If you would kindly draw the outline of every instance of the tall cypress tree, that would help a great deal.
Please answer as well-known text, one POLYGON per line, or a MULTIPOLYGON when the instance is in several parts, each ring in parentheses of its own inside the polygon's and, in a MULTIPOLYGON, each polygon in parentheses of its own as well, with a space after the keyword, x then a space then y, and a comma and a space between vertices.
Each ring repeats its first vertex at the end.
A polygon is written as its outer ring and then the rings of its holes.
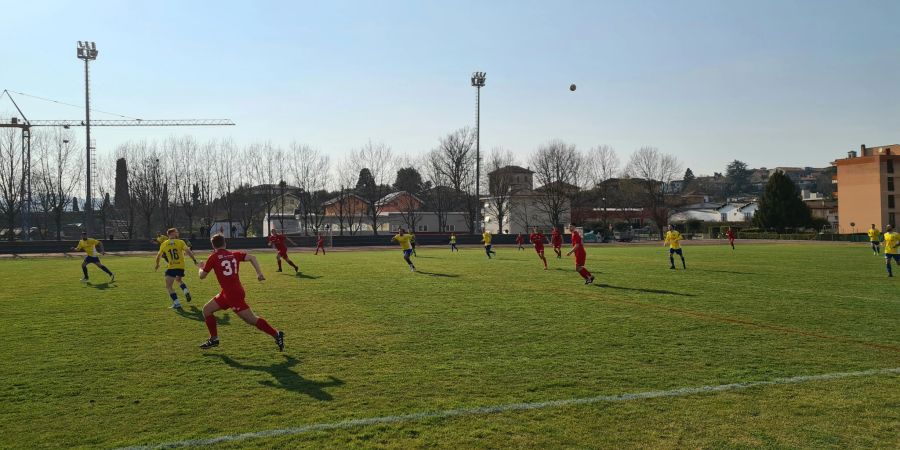
POLYGON ((125 158, 119 158, 116 162, 115 182, 114 203, 115 206, 120 209, 124 209, 128 207, 130 202, 130 198, 128 182, 128 173, 127 164, 125 158))
POLYGON ((754 219, 755 223, 762 228, 774 229, 781 233, 787 228, 809 227, 812 222, 810 210, 802 200, 797 186, 790 178, 780 171, 769 177, 764 193, 759 202, 759 206, 754 219))

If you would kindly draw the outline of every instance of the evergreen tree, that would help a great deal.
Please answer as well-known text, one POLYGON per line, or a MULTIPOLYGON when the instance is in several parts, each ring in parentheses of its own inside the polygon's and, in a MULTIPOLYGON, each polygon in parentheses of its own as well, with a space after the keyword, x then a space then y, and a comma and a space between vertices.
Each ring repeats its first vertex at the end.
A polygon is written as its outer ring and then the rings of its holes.
POLYGON ((407 168, 402 168, 397 171, 396 179, 393 185, 393 188, 398 191, 406 191, 416 196, 424 190, 424 184, 421 174, 414 167, 405 167, 407 168))
POLYGON ((127 164, 125 158, 119 158, 116 162, 114 195, 113 202, 116 207, 121 209, 128 207, 130 200, 128 181, 128 173, 127 164))
POLYGON ((761 228, 774 229, 780 233, 787 228, 797 228, 810 226, 812 222, 811 213, 806 204, 802 201, 798 187, 789 177, 782 172, 779 171, 769 177, 764 193, 759 202, 759 207, 754 218, 755 223, 761 228))
POLYGON ((745 193, 749 190, 750 184, 750 177, 751 173, 748 169, 747 164, 739 160, 735 160, 727 166, 726 175, 730 194, 740 194, 745 193))
POLYGON ((683 177, 683 181, 684 185, 687 185, 696 179, 696 177, 693 172, 690 168, 687 168, 685 173, 683 177))

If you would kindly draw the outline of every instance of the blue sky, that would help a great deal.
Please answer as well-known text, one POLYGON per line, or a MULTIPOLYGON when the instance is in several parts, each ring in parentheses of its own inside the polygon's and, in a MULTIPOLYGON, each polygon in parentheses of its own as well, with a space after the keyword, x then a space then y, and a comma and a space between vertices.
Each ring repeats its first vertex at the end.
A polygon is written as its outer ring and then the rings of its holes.
MULTIPOLYGON (((640 146, 651 145, 673 154, 697 173, 721 172, 728 161, 741 158, 753 166, 799 165, 822 166, 861 144, 900 143, 900 1, 610 1, 550 2, 511 1, 153 2, 48 1, 14 3, 4 0, 3 11, 18 10, 3 24, 4 61, 0 69, 0 87, 77 104, 83 104, 82 66, 75 56, 76 40, 96 40, 101 55, 92 67, 93 107, 143 118, 232 118, 237 127, 206 129, 96 128, 93 134, 101 151, 110 151, 121 141, 189 133, 201 138, 231 136, 239 143, 268 140, 284 146, 295 139, 338 157, 372 139, 390 144, 396 152, 414 155, 434 147, 441 134, 474 123, 474 89, 468 84, 471 71, 482 70, 489 74, 482 98, 482 149, 504 146, 524 160, 541 142, 561 137, 583 149, 605 143, 615 147, 623 159, 640 146), (571 82, 579 86, 574 94, 566 89, 571 82)), ((77 118, 84 114, 77 109, 16 97, 31 119, 77 118)), ((11 109, 4 99, 0 113, 11 109)))

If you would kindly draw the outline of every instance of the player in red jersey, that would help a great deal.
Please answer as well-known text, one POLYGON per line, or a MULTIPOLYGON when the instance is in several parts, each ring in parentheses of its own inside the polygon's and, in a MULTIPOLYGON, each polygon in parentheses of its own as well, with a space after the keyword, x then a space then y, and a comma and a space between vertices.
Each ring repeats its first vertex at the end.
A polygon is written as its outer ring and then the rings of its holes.
POLYGON ((317 256, 319 253, 320 248, 321 250, 323 255, 325 255, 325 244, 324 246, 325 239, 323 235, 319 234, 317 237, 317 245, 315 253, 317 256))
POLYGON ((529 237, 530 241, 533 245, 535 250, 539 257, 543 261, 544 270, 548 270, 546 259, 544 253, 544 245, 546 238, 541 231, 534 227, 529 237))
POLYGON ((255 256, 242 252, 237 251, 233 252, 226 250, 225 237, 217 233, 210 240, 214 250, 205 263, 203 267, 199 269, 199 278, 204 280, 209 273, 214 271, 221 288, 220 292, 203 307, 203 314, 210 336, 208 340, 200 345, 200 349, 208 349, 219 345, 216 319, 214 315, 215 311, 231 309, 244 321, 273 337, 280 351, 284 350, 284 333, 275 329, 264 319, 255 315, 245 301, 245 292, 239 278, 239 262, 248 261, 254 267, 259 281, 266 280, 255 256))
POLYGON ((556 254, 558 259, 561 259, 562 253, 561 248, 563 241, 562 235, 556 227, 553 227, 551 234, 551 242, 553 249, 556 254))
POLYGON ((584 267, 586 262, 586 252, 583 244, 582 237, 578 232, 574 224, 569 224, 569 230, 571 234, 572 249, 567 254, 567 256, 575 254, 576 271, 585 279, 585 284, 591 284, 594 280, 594 276, 584 267))
POLYGON ((524 245, 525 240, 524 236, 520 233, 518 234, 517 234, 515 242, 516 242, 518 250, 524 250, 523 243, 524 245))
POLYGON ((287 248, 285 241, 289 242, 292 245, 296 246, 297 244, 285 235, 283 233, 279 233, 276 228, 272 228, 271 232, 268 239, 268 246, 276 248, 277 254, 276 258, 278 266, 278 272, 282 272, 282 259, 286 261, 291 266, 294 268, 295 272, 299 272, 299 267, 290 260, 287 254, 287 248))
POLYGON ((727 227, 725 234, 727 238, 732 249, 733 250, 735 250, 735 246, 734 244, 735 238, 735 234, 731 227, 727 227))

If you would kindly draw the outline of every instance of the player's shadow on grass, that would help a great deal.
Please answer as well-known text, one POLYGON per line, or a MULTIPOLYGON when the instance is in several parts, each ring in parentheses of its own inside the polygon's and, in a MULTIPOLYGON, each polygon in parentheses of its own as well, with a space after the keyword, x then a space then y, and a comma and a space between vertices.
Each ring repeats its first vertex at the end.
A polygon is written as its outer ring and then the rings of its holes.
POLYGON ((96 284, 88 282, 86 286, 96 289, 101 290, 105 290, 110 288, 114 288, 118 287, 116 285, 109 282, 97 283, 96 284))
POLYGON ((321 278, 321 276, 315 276, 311 275, 301 272, 297 272, 292 274, 290 273, 284 273, 283 271, 282 275, 286 275, 295 278, 309 279, 313 280, 321 278))
POLYGON ((657 294, 672 295, 679 296, 694 297, 694 294, 682 293, 667 290, 659 289, 638 288, 634 288, 619 286, 610 285, 608 284, 598 283, 594 285, 601 288, 621 290, 657 294))
MULTIPOLYGON (((200 322, 205 322, 202 311, 195 306, 191 306, 189 310, 179 309, 175 309, 175 312, 181 317, 200 322)), ((230 315, 227 313, 221 316, 216 316, 216 320, 218 325, 230 325, 230 315)))
POLYGON ((751 272, 730 271, 728 270, 706 269, 692 269, 692 271, 706 272, 715 273, 732 274, 745 275, 757 275, 757 273, 751 272))
POLYGON ((451 274, 439 273, 417 270, 416 273, 419 274, 437 277, 456 278, 460 276, 456 274, 451 274))
POLYGON ((279 388, 307 395, 317 400, 324 401, 332 401, 334 397, 323 389, 327 388, 342 386, 345 382, 332 376, 326 381, 316 381, 303 378, 299 373, 291 369, 301 362, 292 356, 284 356, 285 360, 280 363, 269 365, 249 365, 241 363, 225 355, 213 353, 204 356, 219 358, 230 367, 241 370, 248 370, 269 373, 274 379, 259 382, 265 386, 279 388))

